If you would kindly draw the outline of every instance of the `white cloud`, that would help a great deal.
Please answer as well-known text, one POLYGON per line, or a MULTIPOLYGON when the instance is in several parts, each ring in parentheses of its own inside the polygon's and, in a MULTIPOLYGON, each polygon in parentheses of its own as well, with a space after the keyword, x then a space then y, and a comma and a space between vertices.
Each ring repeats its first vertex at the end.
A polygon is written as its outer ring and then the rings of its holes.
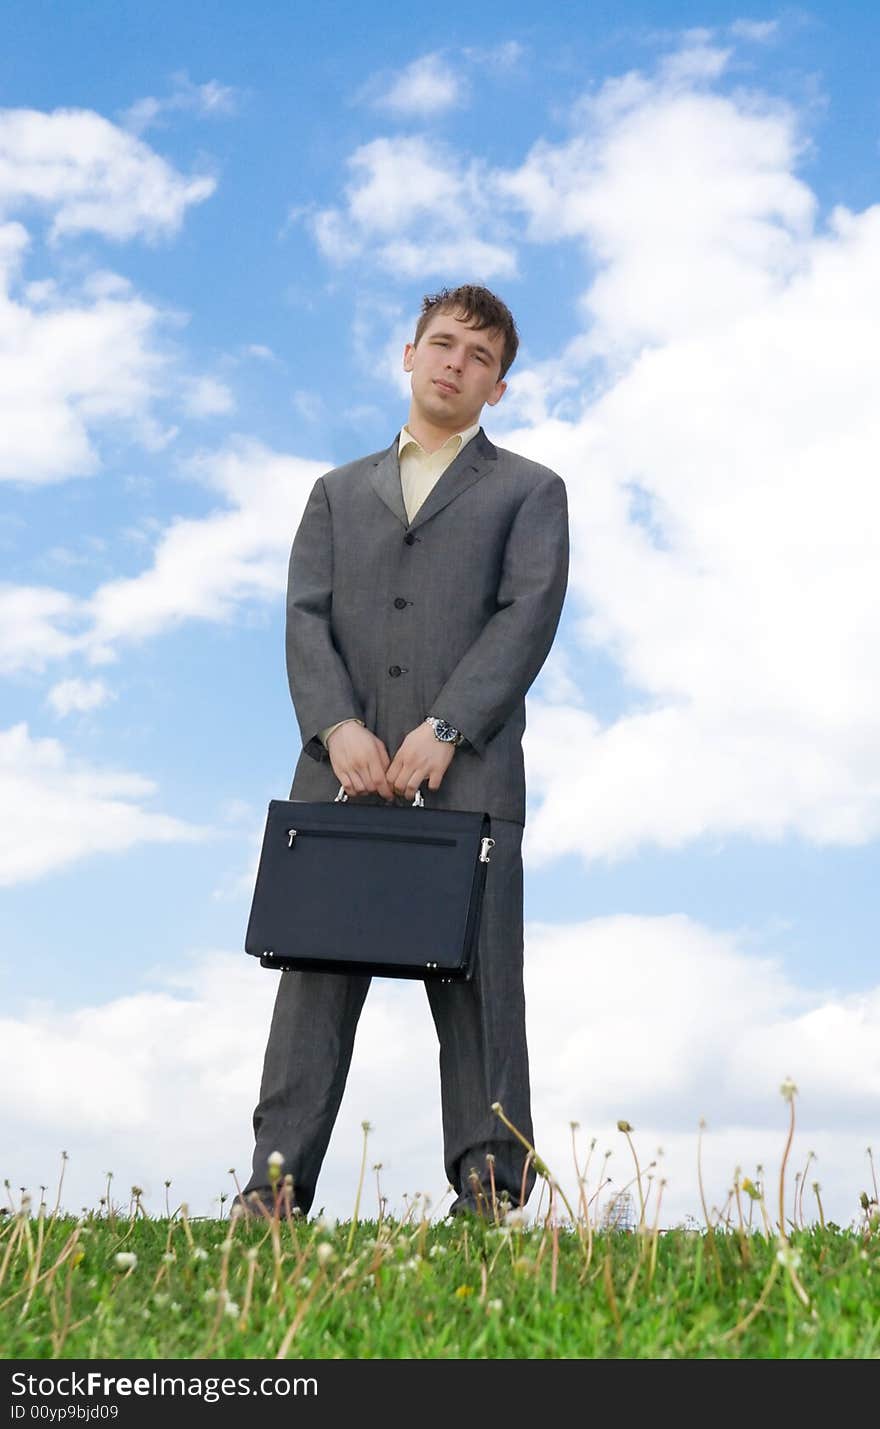
POLYGON ((64 717, 73 712, 85 712, 99 707, 115 697, 105 682, 99 679, 89 680, 71 678, 57 683, 48 691, 47 702, 59 717, 64 717))
POLYGON ((149 812, 142 804, 156 790, 153 781, 125 771, 99 769, 72 759, 58 739, 32 737, 25 723, 0 731, 0 806, 5 810, 0 832, 0 886, 31 881, 97 853, 121 853, 141 843, 191 841, 209 837, 209 831, 165 814, 149 812))
POLYGON ((458 106, 463 102, 464 89, 462 76, 438 53, 430 53, 416 59, 402 70, 375 99, 376 107, 387 109, 397 114, 425 117, 443 112, 458 106))
POLYGON ((411 392, 411 375, 403 371, 403 354, 406 344, 413 339, 418 314, 406 316, 400 306, 373 298, 359 300, 356 306, 352 328, 353 349, 360 368, 369 377, 391 387, 401 399, 408 400, 411 392))
POLYGON ((610 82, 576 109, 577 133, 559 146, 539 140, 519 169, 492 174, 491 186, 501 196, 523 208, 533 241, 582 240, 599 271, 581 301, 590 328, 592 353, 619 363, 635 356, 646 345, 720 328, 781 294, 806 261, 817 207, 815 196, 792 171, 804 147, 793 112, 755 97, 735 99, 697 89, 668 77, 653 84, 636 75, 610 82))
POLYGON ((49 587, 0 585, 0 673, 9 674, 21 671, 41 671, 49 661, 66 657, 79 647, 80 641, 76 632, 65 628, 78 622, 80 601, 65 592, 49 587))
POLYGON ((474 160, 465 165, 441 145, 419 137, 380 138, 360 146, 348 159, 354 177, 346 189, 346 209, 326 209, 310 215, 307 220, 320 250, 333 262, 344 264, 364 254, 389 271, 404 277, 461 274, 460 281, 514 275, 517 263, 512 247, 506 243, 507 229, 486 189, 484 168, 474 160), (486 232, 493 234, 493 242, 482 235, 486 232))
MULTIPOLYGON (((825 1214, 843 1226, 859 1215, 858 1196, 866 1183, 865 1144, 873 1137, 880 1080, 880 996, 877 989, 847 997, 799 991, 773 963, 751 957, 736 939, 678 916, 666 918, 606 918, 571 926, 529 925, 526 930, 526 993, 537 1146, 571 1198, 575 1192, 569 1122, 578 1120, 581 1163, 590 1137, 599 1137, 591 1174, 594 1191, 602 1153, 613 1150, 609 1171, 618 1189, 634 1175, 630 1153, 615 1125, 620 1117, 632 1122, 643 1171, 662 1148, 659 1171, 667 1180, 661 1225, 701 1216, 696 1174, 697 1128, 704 1116, 703 1169, 709 1205, 723 1206, 737 1165, 754 1177, 756 1162, 765 1167, 772 1216, 789 1113, 777 1089, 788 1075, 798 1084, 796 1133, 788 1174, 788 1206, 808 1149, 818 1156, 810 1175, 821 1182, 825 1214)), ((190 958, 182 971, 161 978, 164 987, 63 1013, 46 1001, 0 1023, 0 1125, 18 1157, 8 1168, 15 1185, 47 1183, 62 1145, 70 1152, 64 1202, 95 1206, 108 1168, 115 1172, 114 1192, 124 1199, 132 1182, 145 1188, 148 1207, 161 1208, 166 1177, 195 1214, 210 1213, 221 1190, 233 1190, 226 1168, 235 1166, 242 1185, 250 1172, 250 1126, 277 980, 246 955, 214 951, 190 958)), ((343 1218, 350 1215, 359 1170, 362 1120, 373 1123, 368 1155, 382 1164, 381 1185, 393 1209, 403 1211, 404 1196, 427 1191, 436 1209, 445 1191, 435 1036, 422 986, 377 979, 362 1015, 348 1085, 314 1203, 343 1218)), ((814 1219, 817 1207, 807 1196, 804 1209, 814 1219)))
MULTIPOLYGON (((586 858, 626 856, 645 841, 673 848, 696 838, 741 833, 769 841, 794 836, 820 843, 861 844, 880 832, 880 606, 876 600, 875 541, 880 505, 875 473, 880 421, 873 381, 873 354, 880 311, 880 205, 855 214, 839 205, 817 230, 817 199, 794 171, 803 146, 793 114, 747 93, 728 98, 634 75, 605 89, 577 112, 584 131, 560 145, 537 144, 520 169, 496 178, 497 186, 524 203, 534 240, 582 239, 595 266, 580 303, 586 330, 567 349, 583 387, 581 414, 562 416, 551 363, 544 410, 499 440, 560 471, 568 484, 573 552, 568 612, 577 649, 598 650, 618 664, 628 708, 606 727, 573 702, 532 711, 526 743, 531 792, 545 798, 531 835, 546 857, 577 850, 586 858), (571 809, 585 806, 595 817, 573 819, 571 809)), ((531 390, 542 399, 540 368, 531 390)))
POLYGON ((306 389, 298 389, 293 392, 292 402, 296 411, 305 422, 312 424, 325 420, 325 407, 323 398, 319 392, 306 389))
POLYGON ((29 240, 21 224, 0 225, 0 423, 4 436, 0 458, 0 479, 36 484, 92 473, 101 465, 93 434, 108 424, 123 423, 145 446, 160 446, 164 437, 151 412, 163 385, 168 359, 157 346, 160 313, 136 294, 125 280, 110 273, 92 273, 74 293, 64 294, 54 282, 28 286, 29 302, 17 296, 20 265, 29 240))
MULTIPOLYGON (((223 505, 203 518, 178 518, 159 531, 150 565, 138 575, 105 581, 88 597, 76 598, 51 587, 0 586, 0 672, 44 669, 49 662, 78 653, 94 665, 115 660, 119 645, 158 635, 189 620, 229 621, 241 604, 251 601, 276 601, 285 589, 291 543, 312 485, 331 465, 276 453, 246 438, 235 438, 227 448, 187 462, 187 472, 221 497, 223 505)), ((148 533, 137 532, 138 539, 145 540, 148 533)))
POLYGON ((99 648, 160 633, 190 619, 229 620, 241 601, 274 599, 284 590, 291 543, 312 484, 330 465, 277 454, 253 441, 240 438, 223 451, 206 455, 188 466, 189 471, 225 498, 226 505, 205 518, 177 519, 163 533, 155 549, 152 566, 136 577, 116 579, 99 587, 88 603, 93 623, 88 640, 99 648))
POLYGON ((208 375, 189 379, 185 382, 182 397, 184 409, 188 415, 199 418, 225 414, 234 409, 235 403, 233 395, 228 386, 217 379, 208 375))
POLYGON ((205 175, 186 178, 140 140, 90 110, 62 109, 49 113, 23 109, 0 110, 0 215, 32 208, 48 210, 52 215, 50 234, 53 239, 90 230, 118 240, 140 236, 151 239, 176 232, 189 205, 204 201, 215 190, 215 180, 205 175))
POLYGON ((511 70, 516 67, 526 54, 526 48, 520 42, 512 40, 486 47, 480 46, 467 46, 462 49, 463 56, 474 66, 479 66, 484 75, 511 70))
POLYGON ((780 24, 779 20, 763 21, 753 21, 745 19, 740 19, 731 23, 728 28, 730 33, 737 38, 759 43, 765 43, 778 37, 780 29, 780 24))
POLYGON ((665 81, 674 84, 693 84, 718 78, 725 69, 733 51, 720 49, 709 41, 708 31, 694 34, 692 42, 683 46, 662 61, 660 71, 665 81))
POLYGON ((125 127, 140 135, 148 128, 167 122, 164 116, 176 112, 192 112, 199 118, 229 117, 237 111, 240 92, 213 79, 203 84, 195 84, 185 71, 172 75, 172 92, 164 98, 149 96, 136 101, 122 116, 125 127))

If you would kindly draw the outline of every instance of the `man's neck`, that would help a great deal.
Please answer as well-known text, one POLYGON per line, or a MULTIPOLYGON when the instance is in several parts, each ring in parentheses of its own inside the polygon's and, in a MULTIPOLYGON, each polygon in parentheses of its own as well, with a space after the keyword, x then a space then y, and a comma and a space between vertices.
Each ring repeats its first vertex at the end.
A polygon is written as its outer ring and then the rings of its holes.
POLYGON ((426 452, 432 453, 440 449, 450 437, 476 423, 477 417, 466 423, 463 428, 459 427, 449 429, 436 426, 411 409, 406 424, 412 435, 426 452))

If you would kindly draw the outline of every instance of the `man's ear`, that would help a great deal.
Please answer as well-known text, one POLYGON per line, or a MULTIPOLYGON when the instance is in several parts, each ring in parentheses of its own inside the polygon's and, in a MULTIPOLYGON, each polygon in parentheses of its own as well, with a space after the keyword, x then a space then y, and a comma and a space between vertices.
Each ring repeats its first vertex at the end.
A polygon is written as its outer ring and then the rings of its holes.
POLYGON ((410 373, 412 370, 415 351, 415 346, 411 343, 406 343, 403 356, 403 370, 410 373))
POLYGON ((497 384, 493 395, 486 399, 488 405, 493 406, 499 402, 507 389, 507 382, 499 380, 497 384))

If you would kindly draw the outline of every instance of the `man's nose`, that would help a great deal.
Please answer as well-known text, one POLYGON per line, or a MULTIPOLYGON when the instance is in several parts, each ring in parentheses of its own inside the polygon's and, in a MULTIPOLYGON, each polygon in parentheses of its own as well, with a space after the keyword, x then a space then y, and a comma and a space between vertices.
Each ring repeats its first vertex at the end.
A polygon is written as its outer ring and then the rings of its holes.
POLYGON ((447 357, 447 367, 452 369, 457 372, 461 372, 461 364, 462 360, 460 355, 450 351, 447 357))

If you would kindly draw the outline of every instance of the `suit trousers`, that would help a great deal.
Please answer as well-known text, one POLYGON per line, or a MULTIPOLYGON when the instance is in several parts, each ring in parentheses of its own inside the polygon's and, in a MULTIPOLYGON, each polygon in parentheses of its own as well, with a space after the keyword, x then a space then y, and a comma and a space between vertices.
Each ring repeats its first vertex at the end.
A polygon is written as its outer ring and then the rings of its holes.
MULTIPOLYGON (((450 1184, 464 1197, 472 1195, 471 1169, 475 1170, 483 1187, 490 1186, 486 1153, 493 1153, 496 1192, 508 1191, 512 1205, 520 1204, 526 1151, 490 1108, 499 1101, 506 1116, 533 1145, 523 983, 523 905, 522 824, 493 818, 490 829, 495 842, 487 872, 473 979, 459 983, 425 982, 438 1039, 445 1171, 450 1184)), ((307 1214, 314 1200, 318 1177, 341 1102, 349 1070, 358 1020, 371 982, 370 976, 293 970, 281 973, 265 1056, 258 1104, 252 1117, 256 1142, 251 1176, 244 1193, 269 1185, 268 1158, 275 1150, 284 1156, 283 1174, 292 1175, 294 1200, 307 1214)), ((525 1200, 534 1186, 535 1174, 530 1162, 525 1185, 525 1200)))

